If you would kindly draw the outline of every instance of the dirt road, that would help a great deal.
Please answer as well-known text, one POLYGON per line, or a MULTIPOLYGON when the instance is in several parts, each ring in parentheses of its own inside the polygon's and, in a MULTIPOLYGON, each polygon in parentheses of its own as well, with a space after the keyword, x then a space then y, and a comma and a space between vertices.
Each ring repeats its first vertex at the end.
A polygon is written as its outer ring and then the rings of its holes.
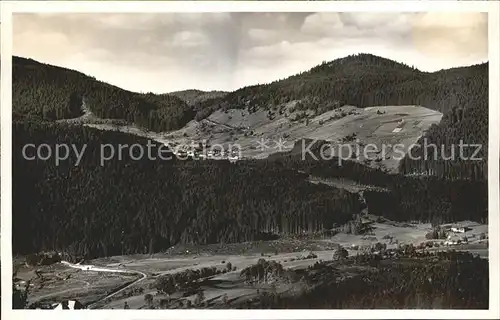
POLYGON ((66 261, 62 261, 61 263, 66 265, 69 267, 87 271, 107 272, 114 273, 126 273, 137 274, 142 277, 122 288, 117 290, 98 300, 87 306, 87 309, 91 309, 95 306, 102 301, 110 298, 118 294, 136 284, 146 279, 147 278, 147 274, 143 272, 135 270, 114 269, 99 267, 92 265, 87 265, 73 264, 66 261))

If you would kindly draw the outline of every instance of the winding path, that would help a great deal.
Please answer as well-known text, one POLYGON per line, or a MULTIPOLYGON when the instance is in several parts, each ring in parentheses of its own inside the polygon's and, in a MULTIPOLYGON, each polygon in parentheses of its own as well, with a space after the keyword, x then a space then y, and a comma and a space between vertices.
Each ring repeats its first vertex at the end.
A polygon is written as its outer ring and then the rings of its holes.
POLYGON ((118 294, 136 284, 146 279, 147 278, 147 274, 140 271, 134 270, 114 269, 99 267, 92 265, 87 265, 73 264, 69 262, 65 261, 61 261, 61 263, 69 267, 86 271, 108 272, 111 273, 123 273, 136 274, 141 275, 141 277, 122 288, 117 290, 98 300, 88 305, 86 309, 93 309, 98 303, 102 301, 110 298, 118 294))

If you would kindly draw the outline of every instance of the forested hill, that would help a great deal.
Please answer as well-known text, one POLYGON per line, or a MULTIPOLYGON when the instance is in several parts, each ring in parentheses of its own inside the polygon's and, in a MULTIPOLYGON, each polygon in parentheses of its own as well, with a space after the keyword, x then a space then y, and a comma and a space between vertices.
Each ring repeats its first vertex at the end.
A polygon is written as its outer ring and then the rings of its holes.
POLYGON ((33 60, 13 56, 13 112, 20 116, 28 116, 46 120, 52 120, 74 118, 82 115, 81 105, 84 98, 87 106, 95 115, 102 118, 123 119, 154 131, 177 130, 194 117, 191 107, 178 97, 170 95, 141 94, 128 91, 97 80, 80 72, 37 62, 33 60))
POLYGON ((81 126, 26 120, 13 122, 13 253, 19 254, 50 250, 63 251, 75 256, 91 257, 162 251, 177 243, 193 243, 198 244, 247 241, 273 238, 277 236, 327 231, 335 225, 342 225, 351 220, 365 208, 358 195, 332 186, 313 184, 307 181, 308 175, 339 178, 344 177, 367 184, 373 184, 386 187, 390 192, 364 191, 368 212, 401 221, 426 221, 436 223, 467 220, 484 222, 487 218, 487 182, 392 176, 350 161, 339 167, 329 161, 296 161, 286 158, 231 162, 214 160, 192 161, 151 159, 144 157, 130 156, 128 150, 101 165, 101 145, 110 143, 116 146, 141 144, 145 149, 148 140, 131 135, 81 126), (53 158, 47 161, 25 159, 21 151, 26 143, 47 144, 54 149, 56 145, 71 144, 79 151, 86 145, 84 156, 77 167, 75 154, 56 165, 53 158))
MULTIPOLYGON (((444 116, 440 124, 432 127, 423 139, 436 145, 445 147, 447 154, 462 141, 466 144, 483 146, 477 156, 485 160, 473 164, 436 159, 432 161, 401 161, 401 172, 416 173, 428 171, 439 172, 446 176, 463 176, 462 172, 470 172, 466 176, 487 177, 488 113, 488 63, 427 73, 397 62, 369 54, 359 54, 323 63, 305 72, 267 84, 248 86, 230 93, 216 91, 208 92, 189 90, 160 95, 135 93, 121 89, 75 71, 44 64, 28 59, 14 57, 13 80, 13 108, 16 118, 27 116, 50 120, 78 117, 81 113, 81 106, 83 99, 94 114, 102 118, 122 119, 153 131, 167 131, 179 129, 192 119, 201 120, 217 109, 239 108, 247 109, 250 114, 262 108, 267 110, 270 117, 281 110, 286 102, 299 101, 294 108, 300 110, 314 110, 316 115, 346 104, 362 107, 378 105, 419 105, 442 112, 444 116)), ((424 149, 416 149, 413 154, 424 154, 424 149)))
MULTIPOLYGON (((432 172, 439 176, 455 178, 463 177, 487 179, 488 113, 489 86, 488 81, 488 63, 439 71, 431 73, 420 71, 412 67, 370 54, 359 54, 323 63, 305 72, 272 83, 246 87, 221 97, 206 101, 195 105, 196 116, 198 120, 210 115, 212 111, 222 108, 247 108, 250 114, 260 108, 269 109, 269 116, 282 111, 280 105, 292 101, 300 101, 295 107, 302 110, 311 109, 317 114, 345 105, 364 107, 382 105, 420 105, 444 113, 440 124, 432 126, 419 143, 424 145, 424 138, 429 143, 444 148, 446 156, 452 155, 453 150, 458 154, 457 148, 461 141, 465 144, 483 146, 475 157, 483 161, 451 161, 440 158, 423 160, 424 148, 418 148, 413 151, 414 156, 419 156, 422 160, 405 160, 401 162, 400 171, 406 173, 418 173, 432 172)), ((468 158, 472 157, 476 149, 468 148, 465 155, 468 158)))
POLYGON ((305 72, 267 84, 263 84, 245 87, 228 94, 222 98, 216 98, 200 103, 196 107, 199 119, 209 114, 208 110, 212 111, 221 108, 247 108, 251 111, 261 108, 269 109, 290 101, 299 100, 302 108, 317 110, 321 113, 338 105, 353 105, 359 107, 364 107, 380 105, 419 105, 445 113, 459 105, 463 100, 461 96, 470 94, 477 95, 477 84, 487 85, 488 77, 488 63, 461 68, 457 68, 430 73, 420 71, 415 68, 384 58, 369 54, 358 54, 323 63, 305 72))
POLYGON ((15 253, 37 252, 41 250, 59 250, 88 257, 161 251, 177 243, 199 243, 240 242, 267 238, 272 234, 311 232, 332 228, 334 223, 344 224, 363 209, 358 195, 323 185, 315 185, 307 182, 307 176, 274 162, 260 161, 243 161, 233 164, 228 161, 181 161, 141 158, 129 156, 128 150, 101 166, 101 145, 108 142, 116 146, 141 144, 146 150, 147 140, 123 133, 96 130, 92 128, 35 121, 14 121, 13 127, 13 249, 15 253), (77 167, 75 155, 57 165, 52 161, 28 160, 23 157, 22 148, 27 143, 54 145, 68 143, 80 150, 86 145, 84 156, 77 167))
POLYGON ((167 94, 170 95, 176 96, 186 102, 187 104, 192 105, 203 102, 210 99, 220 98, 225 96, 229 92, 215 90, 211 91, 205 91, 193 89, 188 89, 190 90, 186 90, 171 92, 167 94))
MULTIPOLYGON (((78 72, 15 57, 13 69, 13 109, 15 113, 13 129, 13 249, 16 254, 56 249, 88 257, 161 251, 176 243, 202 243, 235 242, 267 238, 272 234, 293 234, 326 230, 350 220, 364 208, 357 195, 328 186, 310 184, 298 168, 315 176, 345 177, 365 183, 385 186, 391 193, 373 191, 364 193, 369 212, 400 220, 432 221, 436 223, 460 220, 484 221, 487 217, 487 181, 470 181, 456 174, 456 170, 471 169, 466 165, 441 169, 442 163, 430 164, 440 172, 451 172, 455 179, 447 180, 448 174, 422 178, 418 177, 390 176, 380 171, 370 171, 360 164, 350 163, 340 168, 319 161, 294 163, 286 159, 242 161, 232 164, 227 161, 178 161, 115 159, 101 167, 99 150, 103 143, 146 144, 146 140, 131 135, 51 122, 56 119, 80 117, 82 100, 98 117, 124 119, 155 131, 175 130, 195 117, 201 118, 220 108, 268 109, 270 113, 279 112, 280 104, 299 99, 298 108, 315 110, 320 113, 343 104, 361 106, 418 104, 444 112, 443 121, 428 132, 430 140, 448 146, 461 139, 468 143, 483 143, 485 155, 488 138, 488 64, 426 73, 393 61, 367 54, 348 57, 319 65, 306 72, 269 84, 252 86, 190 105, 177 96, 133 93, 102 82, 78 72), (30 161, 22 157, 22 148, 26 143, 45 144, 73 144, 80 150, 86 145, 85 157, 76 168, 71 159, 59 166, 49 161, 30 161)), ((429 168, 428 163, 415 163, 404 160, 402 164, 402 172, 411 172, 420 167, 429 168)))
MULTIPOLYGON (((13 83, 13 104, 15 112, 34 115, 47 120, 79 116, 82 96, 86 99, 91 110, 99 117, 125 119, 154 131, 166 131, 180 128, 192 118, 203 119, 218 109, 245 108, 252 112, 261 109, 269 109, 274 113, 285 103, 299 100, 298 109, 313 109, 318 114, 345 104, 363 107, 378 105, 419 105, 442 112, 446 115, 456 109, 465 110, 479 109, 471 113, 460 112, 461 116, 470 117, 467 122, 483 121, 487 113, 488 63, 428 73, 419 71, 415 68, 384 58, 369 54, 358 54, 323 63, 307 71, 267 84, 248 86, 227 94, 219 91, 204 92, 197 90, 188 90, 159 95, 133 93, 99 81, 75 71, 43 64, 14 56, 13 83)), ((485 135, 484 130, 473 134, 485 135)))

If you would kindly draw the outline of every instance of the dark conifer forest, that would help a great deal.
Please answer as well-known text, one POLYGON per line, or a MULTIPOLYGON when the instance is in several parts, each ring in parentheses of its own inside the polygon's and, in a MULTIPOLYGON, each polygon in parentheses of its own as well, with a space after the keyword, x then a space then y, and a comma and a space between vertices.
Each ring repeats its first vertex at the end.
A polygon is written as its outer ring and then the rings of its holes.
POLYGON ((162 131, 179 129, 186 123, 193 118, 192 110, 183 100, 172 95, 141 94, 127 91, 97 80, 94 78, 72 70, 43 64, 36 61, 13 56, 13 112, 22 115, 27 115, 43 120, 54 120, 72 118, 82 115, 81 108, 83 101, 95 115, 102 118, 121 119, 155 131, 162 131))
POLYGON ((488 129, 488 64, 427 73, 390 60, 366 54, 362 54, 324 63, 307 71, 273 83, 246 87, 231 93, 196 100, 191 95, 187 103, 175 95, 128 92, 78 72, 17 57, 13 59, 13 253, 25 254, 46 250, 58 250, 86 258, 124 254, 158 252, 178 243, 200 244, 257 240, 277 235, 320 232, 347 222, 366 208, 359 194, 329 186, 307 183, 308 174, 324 177, 345 177, 362 183, 384 187, 389 191, 364 191, 368 212, 399 221, 414 220, 437 223, 466 219, 483 222, 487 221, 487 162, 413 161, 405 159, 400 163, 401 174, 391 175, 350 161, 338 167, 335 161, 300 161, 292 154, 261 160, 227 161, 136 160, 126 156, 120 162, 117 158, 100 165, 100 148, 102 144, 146 144, 147 140, 126 134, 58 123, 53 120, 80 117, 83 101, 97 117, 121 119, 152 131, 177 130, 193 119, 203 119, 217 109, 246 108, 250 113, 260 108, 269 109, 293 100, 301 100, 301 107, 321 113, 341 105, 369 106, 418 104, 444 113, 441 123, 431 128, 425 138, 448 147, 462 140, 466 143, 484 145, 479 156, 487 159, 488 129), (79 149, 87 145, 82 161, 77 167, 73 156, 56 167, 55 162, 23 159, 22 148, 29 143, 40 145, 73 144, 79 149), (435 176, 403 175, 435 171, 435 176))
MULTIPOLYGON (((389 191, 373 191, 367 190, 363 193, 369 213, 382 216, 397 221, 424 221, 436 224, 454 221, 467 220, 486 222, 488 215, 488 184, 486 179, 452 179, 444 177, 428 176, 407 176, 403 174, 389 174, 376 169, 367 167, 356 161, 342 160, 340 165, 338 159, 327 160, 316 160, 311 157, 304 159, 292 151, 288 153, 284 153, 268 159, 268 161, 276 162, 285 167, 294 169, 316 177, 331 178, 341 178, 353 180, 362 184, 386 188, 389 191)), ((312 153, 319 159, 319 142, 317 149, 312 148, 312 153)))
POLYGON ((267 234, 312 232, 330 228, 336 223, 344 223, 363 208, 358 195, 324 186, 314 186, 307 182, 304 175, 268 161, 251 161, 232 164, 227 161, 202 161, 150 160, 146 158, 134 160, 127 156, 100 165, 100 147, 102 143, 127 144, 141 143, 146 149, 146 140, 120 133, 104 132, 94 129, 27 121, 14 123, 13 195, 13 220, 14 252, 24 253, 54 249, 70 251, 76 255, 91 256, 114 255, 123 253, 144 253, 162 250, 180 242, 195 243, 240 242, 266 238, 267 234), (71 158, 57 166, 52 162, 24 160, 21 147, 28 143, 53 145, 64 143, 79 145, 87 144, 84 158, 78 166, 74 166, 77 157, 71 158))

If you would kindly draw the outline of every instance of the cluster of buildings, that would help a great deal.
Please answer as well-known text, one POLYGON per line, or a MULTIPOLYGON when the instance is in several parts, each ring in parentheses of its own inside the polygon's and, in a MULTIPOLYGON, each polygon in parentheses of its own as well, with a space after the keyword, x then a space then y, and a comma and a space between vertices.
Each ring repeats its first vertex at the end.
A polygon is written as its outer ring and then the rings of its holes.
POLYGON ((467 228, 466 227, 458 226, 445 226, 444 228, 451 233, 447 236, 446 242, 445 240, 444 245, 449 246, 455 245, 464 244, 468 243, 468 239, 465 235, 460 237, 459 234, 465 234, 467 230, 467 228))
POLYGON ((196 160, 200 159, 205 160, 205 159, 214 160, 228 160, 231 162, 235 162, 241 158, 240 149, 233 149, 225 150, 222 148, 213 148, 207 149, 203 147, 188 147, 182 148, 178 147, 173 150, 174 155, 180 159, 184 159, 191 158, 196 160))

